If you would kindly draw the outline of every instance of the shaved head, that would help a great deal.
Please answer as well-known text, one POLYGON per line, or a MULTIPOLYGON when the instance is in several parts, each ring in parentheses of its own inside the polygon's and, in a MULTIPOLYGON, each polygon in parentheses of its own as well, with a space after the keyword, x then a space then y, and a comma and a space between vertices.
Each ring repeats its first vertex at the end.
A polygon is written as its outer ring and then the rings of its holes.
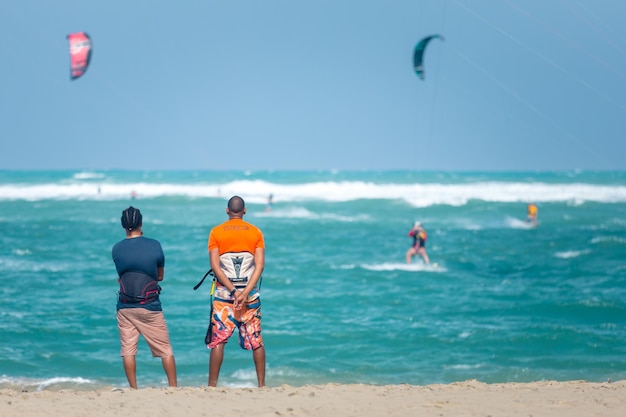
POLYGON ((236 214, 243 213, 243 212, 245 208, 245 203, 243 199, 241 197, 237 196, 232 196, 228 202, 228 209, 231 213, 236 214))

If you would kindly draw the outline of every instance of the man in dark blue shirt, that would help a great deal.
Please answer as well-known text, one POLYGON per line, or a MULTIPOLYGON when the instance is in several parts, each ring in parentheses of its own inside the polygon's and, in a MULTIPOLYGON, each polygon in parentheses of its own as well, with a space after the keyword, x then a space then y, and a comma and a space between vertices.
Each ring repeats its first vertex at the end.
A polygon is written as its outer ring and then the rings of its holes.
POLYGON ((121 222, 127 237, 113 246, 112 255, 119 277, 120 290, 117 305, 117 320, 120 333, 121 351, 124 368, 130 387, 136 389, 136 358, 139 335, 144 337, 154 357, 160 357, 167 377, 169 386, 173 387, 177 386, 176 366, 168 331, 159 296, 161 288, 158 283, 163 280, 165 259, 161 245, 157 240, 144 237, 142 230, 142 216, 139 210, 131 206, 122 212, 121 222))

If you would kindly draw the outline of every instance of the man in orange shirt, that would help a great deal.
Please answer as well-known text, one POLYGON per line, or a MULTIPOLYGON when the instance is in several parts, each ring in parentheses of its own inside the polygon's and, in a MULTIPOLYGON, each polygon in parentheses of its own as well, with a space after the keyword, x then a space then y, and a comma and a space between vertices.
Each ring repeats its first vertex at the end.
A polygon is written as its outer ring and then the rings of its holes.
POLYGON ((244 199, 234 195, 228 202, 226 211, 229 220, 213 228, 209 234, 208 248, 211 266, 217 280, 214 296, 211 320, 211 340, 207 346, 211 351, 210 356, 208 385, 216 387, 224 355, 224 346, 237 328, 239 332, 239 343, 241 348, 252 351, 259 387, 265 386, 265 350, 261 334, 261 314, 260 283, 265 261, 265 248, 263 234, 259 228, 243 220, 246 211, 244 199))

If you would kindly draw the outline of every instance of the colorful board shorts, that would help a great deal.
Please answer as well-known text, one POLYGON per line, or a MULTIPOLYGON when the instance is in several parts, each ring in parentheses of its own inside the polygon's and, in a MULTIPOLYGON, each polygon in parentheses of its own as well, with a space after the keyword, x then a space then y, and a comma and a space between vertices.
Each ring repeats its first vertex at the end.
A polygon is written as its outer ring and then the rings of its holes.
POLYGON ((242 349, 249 350, 255 350, 263 345, 261 333, 261 308, 260 293, 255 289, 249 294, 246 307, 236 312, 233 308, 233 297, 230 296, 226 287, 218 286, 215 291, 213 303, 213 310, 211 320, 212 334, 211 341, 206 347, 210 349, 217 347, 220 343, 226 343, 233 334, 236 327, 239 332, 239 344, 242 349))
POLYGON ((117 318, 120 335, 121 349, 120 356, 132 356, 137 355, 139 335, 143 335, 152 353, 152 357, 165 357, 172 356, 173 352, 164 315, 162 311, 150 311, 143 308, 125 308, 117 311, 117 318))

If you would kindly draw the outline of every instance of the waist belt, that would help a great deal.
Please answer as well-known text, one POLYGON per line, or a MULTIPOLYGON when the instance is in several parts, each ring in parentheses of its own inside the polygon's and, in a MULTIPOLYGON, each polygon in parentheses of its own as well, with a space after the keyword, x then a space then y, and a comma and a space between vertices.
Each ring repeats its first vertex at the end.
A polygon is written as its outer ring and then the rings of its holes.
POLYGON ((124 273, 119 279, 120 289, 118 293, 120 302, 128 304, 143 304, 158 300, 161 289, 156 279, 142 272, 129 271, 124 273))
POLYGON ((220 255, 220 267, 231 282, 236 288, 241 288, 246 287, 250 276, 255 269, 254 256, 248 252, 231 252, 220 255))

